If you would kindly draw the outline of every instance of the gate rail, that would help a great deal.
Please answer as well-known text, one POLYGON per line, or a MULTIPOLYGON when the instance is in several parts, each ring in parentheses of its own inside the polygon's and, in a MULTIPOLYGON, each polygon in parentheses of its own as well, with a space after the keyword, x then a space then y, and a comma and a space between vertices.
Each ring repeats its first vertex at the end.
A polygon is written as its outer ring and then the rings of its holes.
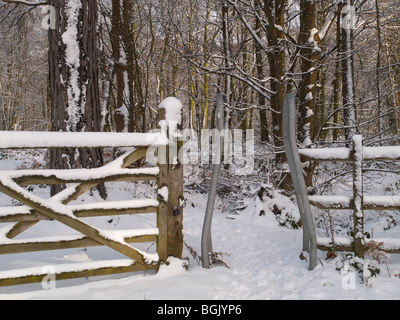
POLYGON ((370 241, 382 242, 386 253, 400 253, 400 239, 366 239, 364 231, 364 210, 400 210, 400 196, 365 196, 363 189, 363 161, 400 161, 400 146, 380 147, 364 147, 362 135, 355 135, 352 140, 352 148, 346 148, 297 149, 296 123, 296 107, 294 94, 290 93, 286 95, 283 111, 284 133, 285 147, 290 167, 291 174, 297 197, 300 213, 302 217, 304 233, 304 250, 310 252, 310 269, 315 268, 317 248, 324 251, 329 251, 333 249, 337 251, 354 252, 357 257, 364 257, 366 246, 370 241), (300 157, 305 161, 325 162, 329 161, 333 162, 342 161, 352 163, 353 171, 353 193, 352 197, 340 195, 309 196, 306 187, 300 157), (335 238, 335 245, 331 238, 316 238, 315 229, 310 209, 310 205, 325 210, 331 209, 340 210, 353 210, 354 224, 354 230, 351 238, 335 238))
MULTIPOLYGON (((327 162, 351 162, 353 169, 353 196, 309 196, 310 204, 320 209, 327 210, 333 209, 338 210, 353 210, 354 224, 354 236, 351 238, 338 238, 334 241, 337 246, 337 251, 353 251, 359 258, 364 256, 365 245, 372 240, 365 239, 364 232, 364 210, 400 210, 400 196, 365 196, 363 190, 363 162, 368 161, 400 161, 400 146, 382 147, 363 147, 363 139, 361 135, 357 135, 353 137, 352 148, 332 148, 310 149, 300 149, 299 153, 306 161, 327 162)), ((400 239, 380 238, 382 239, 373 239, 373 241, 384 243, 385 251, 389 253, 400 253, 400 239)), ((322 250, 331 250, 333 243, 327 239, 321 238, 318 241, 318 247, 322 250)))
MULTIPOLYGON (((133 148, 122 156, 101 168, 93 169, 47 170, 26 170, 0 171, 0 191, 24 205, 0 208, 0 223, 7 223, 0 231, 0 254, 7 254, 100 246, 106 246, 126 256, 128 259, 90 262, 55 266, 56 280, 148 270, 157 270, 162 262, 166 263, 169 256, 181 257, 183 245, 182 227, 183 205, 183 165, 169 160, 175 159, 170 150, 178 151, 176 137, 169 137, 168 132, 175 132, 177 128, 168 130, 164 124, 164 129, 159 133, 59 133, 39 132, 0 132, 0 149, 92 148, 112 148, 116 147, 133 148), (68 204, 101 183, 112 181, 158 181, 158 199, 144 199, 77 205, 68 204), (142 214, 157 213, 157 224, 153 229, 108 231, 96 228, 84 222, 79 218, 123 215, 142 214), (39 222, 47 220, 55 220, 79 232, 79 235, 15 241, 15 237, 39 222), (23 186, 41 184, 73 184, 49 199, 44 199, 26 190, 23 186), (134 163, 155 151, 163 158, 154 168, 130 168, 134 163), (129 243, 157 242, 157 254, 150 254, 134 248, 129 243)), ((16 285, 42 281, 49 271, 39 267, 18 270, 0 271, 0 286, 16 285)), ((166 111, 160 105, 160 117, 165 118, 166 111)))

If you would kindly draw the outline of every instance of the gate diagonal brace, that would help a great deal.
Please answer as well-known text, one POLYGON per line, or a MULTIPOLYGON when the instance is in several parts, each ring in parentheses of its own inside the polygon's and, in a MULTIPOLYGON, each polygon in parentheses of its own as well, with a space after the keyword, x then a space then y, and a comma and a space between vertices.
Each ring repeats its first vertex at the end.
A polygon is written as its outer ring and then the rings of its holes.
MULTIPOLYGON (((74 200, 89 190, 96 187, 100 183, 96 182, 92 182, 88 181, 90 182, 85 182, 68 187, 56 195, 51 198, 60 202, 65 205, 74 200)), ((108 167, 117 166, 122 169, 124 169, 128 167, 145 156, 148 149, 146 148, 139 148, 131 152, 128 152, 112 162, 106 165, 108 167)), ((14 238, 39 222, 40 221, 22 221, 16 224, 7 234, 7 238, 12 239, 14 238)), ((33 213, 36 210, 32 210, 33 213)))
POLYGON ((126 243, 114 240, 97 229, 77 219, 69 208, 65 205, 59 202, 46 200, 46 201, 37 196, 31 194, 14 182, 11 178, 2 176, 0 180, 0 191, 7 195, 40 212, 49 218, 55 220, 64 224, 71 228, 76 230, 97 242, 103 245, 107 246, 124 255, 132 259, 137 263, 142 265, 149 269, 155 269, 154 261, 149 261, 140 253, 126 243))

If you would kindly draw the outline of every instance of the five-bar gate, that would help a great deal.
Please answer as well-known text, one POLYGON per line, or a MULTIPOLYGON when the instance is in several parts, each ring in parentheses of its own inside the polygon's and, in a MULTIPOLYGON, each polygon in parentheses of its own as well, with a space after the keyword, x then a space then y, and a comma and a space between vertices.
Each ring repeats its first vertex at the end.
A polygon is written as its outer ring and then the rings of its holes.
MULTIPOLYGON (((182 228, 183 204, 183 165, 175 161, 176 157, 169 154, 171 150, 178 151, 178 143, 174 137, 170 138, 167 134, 176 130, 166 130, 165 124, 160 133, 72 133, 28 132, 0 132, 0 149, 92 148, 122 148, 131 150, 103 167, 95 169, 48 170, 24 170, 0 171, 0 191, 18 201, 23 206, 10 206, 0 208, 0 223, 6 226, 0 230, 0 255, 86 247, 106 246, 124 255, 127 259, 89 262, 55 266, 55 280, 148 270, 157 270, 162 262, 166 263, 169 256, 181 258, 183 243, 182 228), (101 183, 116 181, 158 181, 158 197, 153 199, 142 199, 79 205, 71 205, 71 202, 101 183), (92 226, 81 218, 126 215, 146 214, 157 213, 157 224, 152 229, 107 231, 92 226), (41 221, 55 220, 77 231, 77 235, 66 237, 57 236, 30 240, 16 240, 17 236, 41 221), (67 185, 66 189, 47 200, 30 192, 24 185, 63 184, 67 185), (151 168, 131 168, 137 161, 156 152, 158 153, 158 164, 151 168), (157 242, 157 253, 149 254, 133 247, 130 243, 157 242)), ((38 267, 32 267, 28 269, 0 271, 0 286, 13 285, 40 282, 48 274, 48 270, 38 267)), ((160 109, 160 115, 164 117, 166 111, 160 109)), ((174 121, 173 126, 180 125, 174 121)))
MULTIPOLYGON (((352 238, 340 238, 335 241, 335 247, 336 251, 355 252, 356 256, 360 257, 364 257, 365 245, 372 240, 379 243, 383 243, 386 252, 391 253, 400 253, 400 239, 369 239, 365 236, 364 225, 364 210, 400 210, 400 196, 365 196, 363 188, 363 163, 367 161, 400 161, 400 147, 396 146, 386 147, 363 147, 363 137, 355 134, 351 148, 331 148, 309 149, 300 149, 299 153, 306 161, 327 162, 351 162, 353 170, 353 196, 338 195, 322 196, 309 196, 309 200, 311 205, 324 210, 353 210, 354 228, 352 234, 352 238)), ((331 239, 318 238, 318 247, 322 250, 333 250, 333 244, 331 239)))
POLYGON ((317 249, 327 251, 335 249, 337 251, 354 252, 357 257, 364 257, 367 245, 371 240, 382 244, 387 253, 400 253, 400 239, 369 239, 365 236, 364 227, 364 210, 400 210, 400 196, 368 196, 364 195, 363 178, 363 162, 368 161, 400 161, 400 146, 378 147, 363 147, 363 136, 355 135, 352 139, 352 146, 348 148, 332 148, 298 149, 296 133, 296 107, 294 94, 289 93, 286 97, 283 109, 284 135, 285 147, 303 224, 304 233, 303 250, 310 253, 310 270, 314 269, 317 262, 317 249), (302 161, 329 162, 352 162, 353 174, 353 196, 335 195, 309 196, 307 190, 303 174, 302 161), (322 209, 353 210, 354 226, 351 237, 345 238, 336 238, 334 244, 331 238, 317 238, 310 205, 322 209))

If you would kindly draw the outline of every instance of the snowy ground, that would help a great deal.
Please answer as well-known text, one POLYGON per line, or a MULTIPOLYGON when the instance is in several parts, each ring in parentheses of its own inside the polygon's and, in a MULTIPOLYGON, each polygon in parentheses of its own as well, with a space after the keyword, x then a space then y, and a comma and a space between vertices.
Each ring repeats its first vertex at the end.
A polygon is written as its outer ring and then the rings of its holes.
MULTIPOLYGON (((380 265, 381 273, 377 278, 373 278, 370 287, 361 282, 359 276, 349 273, 341 273, 335 269, 343 266, 340 256, 332 261, 325 261, 325 255, 320 251, 319 256, 321 262, 313 272, 308 271, 308 263, 299 259, 302 247, 302 231, 279 226, 275 216, 269 211, 263 217, 255 213, 260 209, 255 199, 249 199, 248 208, 239 215, 229 215, 220 211, 215 212, 213 224, 213 237, 214 251, 225 253, 223 260, 229 268, 225 266, 215 266, 210 270, 202 269, 185 247, 183 256, 189 259, 190 264, 188 270, 182 267, 182 261, 173 258, 169 266, 163 266, 158 274, 150 273, 140 273, 61 281, 56 281, 56 290, 43 290, 42 285, 37 284, 0 288, 0 299, 125 299, 148 300, 237 300, 298 299, 374 299, 395 300, 400 299, 400 278, 395 274, 400 274, 400 255, 392 255, 389 265, 390 278, 385 265, 380 265)), ((62 262, 84 262, 99 259, 116 259, 120 257, 112 252, 98 248, 90 248, 86 250, 78 249, 7 256, 0 256, 0 271, 15 268, 56 264, 62 262)), ((185 193, 188 200, 184 218, 184 230, 185 242, 199 253, 202 226, 207 198, 205 194, 185 193)), ((126 183, 109 189, 111 199, 116 200, 141 191, 126 183)), ((27 237, 46 232, 50 229, 61 233, 67 231, 51 222, 36 226, 27 233, 27 237)), ((112 220, 102 220, 92 222, 110 228, 127 224, 129 216, 112 220)), ((135 225, 151 227, 154 222, 154 217, 150 215, 135 221, 135 225)), ((400 234, 400 227, 393 227, 388 231, 392 234, 400 234)), ((13 163, 2 162, 2 166, 13 167, 13 163)), ((289 210, 296 210, 292 203, 287 203, 289 210)), ((154 250, 154 246, 148 247, 143 250, 154 250)), ((1 199, 5 204, 10 199, 1 199)), ((44 189, 40 191, 44 193, 48 191, 44 189)))

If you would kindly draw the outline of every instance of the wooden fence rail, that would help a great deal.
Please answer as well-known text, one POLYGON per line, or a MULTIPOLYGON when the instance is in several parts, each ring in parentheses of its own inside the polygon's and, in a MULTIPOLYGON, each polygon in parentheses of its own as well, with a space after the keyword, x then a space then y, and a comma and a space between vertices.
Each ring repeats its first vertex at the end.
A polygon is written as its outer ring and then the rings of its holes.
MULTIPOLYGON (((364 210, 400 210, 400 196, 365 196, 363 190, 363 162, 368 161, 400 161, 400 147, 396 146, 390 147, 363 147, 363 139, 361 135, 356 135, 353 139, 352 148, 299 149, 299 153, 305 161, 327 162, 344 161, 352 163, 353 171, 353 196, 309 196, 310 204, 318 208, 326 210, 334 209, 337 210, 352 210, 354 219, 353 238, 335 238, 336 251, 342 251, 355 252, 356 256, 364 258, 365 244, 372 240, 366 239, 364 232, 364 210)), ((400 253, 400 239, 372 239, 377 242, 383 242, 385 250, 389 253, 400 253)), ((319 238, 317 241, 319 250, 332 250, 333 246, 332 239, 319 238)))
MULTIPOLYGON (((95 169, 53 170, 28 170, 0 171, 0 191, 18 201, 23 206, 0 207, 0 223, 7 224, 0 232, 0 255, 87 247, 106 246, 124 255, 128 259, 94 262, 64 266, 56 264, 54 277, 58 280, 72 278, 149 270, 157 271, 161 263, 166 263, 169 256, 181 258, 183 246, 182 226, 183 208, 183 165, 170 160, 175 158, 171 151, 177 152, 179 145, 175 138, 167 135, 178 128, 166 130, 164 124, 164 129, 159 133, 48 133, 26 132, 0 132, 0 149, 90 148, 109 148, 120 147, 132 149, 122 156, 101 168, 95 169), (141 199, 80 205, 70 205, 71 202, 101 183, 117 181, 158 181, 158 199, 141 199), (107 231, 95 228, 80 218, 122 215, 149 214, 157 213, 157 224, 152 229, 107 231), (28 240, 15 240, 17 236, 41 221, 47 220, 57 221, 77 231, 77 235, 66 237, 51 237, 28 240), (41 184, 68 184, 67 188, 49 199, 44 199, 30 192, 22 186, 41 184), (155 168, 131 168, 136 162, 155 150, 163 156, 164 161, 160 161, 155 168), (157 242, 157 254, 149 254, 134 248, 129 243, 157 242)), ((0 286, 15 285, 42 281, 49 272, 41 267, 18 270, 0 271, 0 286)), ((160 117, 165 117, 166 107, 160 107, 160 117)), ((174 122, 175 127, 181 124, 174 122)))

